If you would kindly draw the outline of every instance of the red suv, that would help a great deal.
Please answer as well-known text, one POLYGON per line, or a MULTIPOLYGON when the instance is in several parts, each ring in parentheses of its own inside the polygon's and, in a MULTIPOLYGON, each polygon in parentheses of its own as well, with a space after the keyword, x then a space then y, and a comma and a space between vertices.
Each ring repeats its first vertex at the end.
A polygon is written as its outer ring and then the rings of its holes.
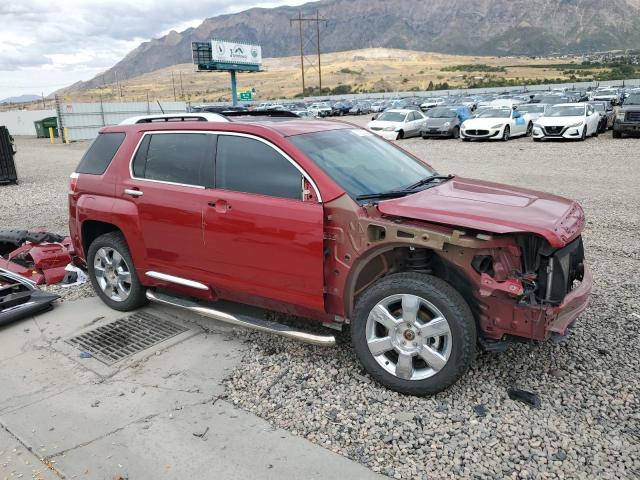
POLYGON ((85 261, 96 293, 111 308, 126 311, 140 307, 149 299, 192 310, 222 320, 319 344, 333 344, 333 336, 312 334, 246 314, 229 313, 226 300, 305 317, 338 329, 349 323, 353 347, 366 370, 380 383, 397 391, 414 394, 433 394, 452 384, 471 366, 477 344, 488 350, 500 349, 511 339, 545 340, 553 334, 562 335, 588 304, 593 280, 585 263, 581 236, 585 215, 577 202, 548 194, 487 182, 438 174, 427 163, 369 132, 340 122, 278 119, 262 120, 236 118, 231 121, 152 121, 103 128, 71 177, 69 200, 71 237, 81 261, 85 261))

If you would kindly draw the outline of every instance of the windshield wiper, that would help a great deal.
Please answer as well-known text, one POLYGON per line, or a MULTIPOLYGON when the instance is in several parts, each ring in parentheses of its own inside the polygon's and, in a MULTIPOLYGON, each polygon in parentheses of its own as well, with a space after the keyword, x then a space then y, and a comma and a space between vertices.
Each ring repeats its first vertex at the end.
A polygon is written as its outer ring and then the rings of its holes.
POLYGON ((365 194, 357 196, 355 200, 385 199, 398 198, 409 194, 414 192, 406 190, 399 190, 395 191, 391 191, 365 194))
POLYGON ((428 176, 415 183, 410 185, 402 190, 404 191, 410 191, 425 185, 434 181, 435 180, 447 180, 451 179, 455 176, 451 174, 447 175, 434 175, 428 176))
POLYGON ((373 193, 365 194, 357 196, 355 200, 386 199, 397 198, 416 192, 418 188, 427 184, 435 180, 448 180, 454 177, 454 175, 431 175, 407 187, 400 190, 393 190, 385 192, 373 193))

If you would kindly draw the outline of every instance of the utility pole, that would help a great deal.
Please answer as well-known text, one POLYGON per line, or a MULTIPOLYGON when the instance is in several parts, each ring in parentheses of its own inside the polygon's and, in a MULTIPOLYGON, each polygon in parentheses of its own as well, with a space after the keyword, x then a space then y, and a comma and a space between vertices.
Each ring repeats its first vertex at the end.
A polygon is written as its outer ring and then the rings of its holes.
POLYGON ((122 91, 118 77, 118 72, 116 69, 114 72, 116 84, 116 87, 118 91, 118 93, 121 99, 122 99, 122 91))
POLYGON ((179 74, 180 80, 180 84, 181 100, 184 101, 184 93, 183 84, 182 75, 182 71, 180 71, 179 74))
POLYGON ((176 94, 175 80, 174 76, 174 72, 172 70, 172 80, 173 90, 174 102, 176 102, 177 101, 176 94))
POLYGON ((322 91, 321 55, 320 38, 320 23, 327 24, 327 20, 321 17, 317 11, 315 17, 303 17, 300 10, 298 17, 290 19, 290 24, 292 27, 294 23, 298 23, 299 28, 300 56, 303 96, 306 91, 305 74, 305 70, 316 69, 318 73, 318 81, 320 93, 322 91), (315 35, 307 36, 304 27, 306 23, 315 23, 316 28, 315 35), (308 47, 313 46, 315 45, 317 60, 312 57, 305 55, 305 51, 308 47))

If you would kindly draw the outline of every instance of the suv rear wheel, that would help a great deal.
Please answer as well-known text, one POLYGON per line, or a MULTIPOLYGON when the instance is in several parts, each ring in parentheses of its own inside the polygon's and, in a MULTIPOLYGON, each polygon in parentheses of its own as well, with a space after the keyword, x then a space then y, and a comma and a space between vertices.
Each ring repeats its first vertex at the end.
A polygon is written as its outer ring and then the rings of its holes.
POLYGON ((117 232, 110 232, 99 237, 91 243, 87 255, 87 263, 90 280, 94 289, 103 302, 113 309, 124 311, 129 311, 143 306, 146 302, 145 290, 138 280, 127 244, 121 233, 117 232))
POLYGON ((468 304, 454 288, 442 280, 429 275, 418 273, 399 273, 384 277, 364 292, 357 303, 351 328, 352 343, 359 359, 369 374, 382 385, 398 392, 415 395, 434 394, 443 390, 458 380, 470 367, 475 356, 476 334, 475 322, 468 304))

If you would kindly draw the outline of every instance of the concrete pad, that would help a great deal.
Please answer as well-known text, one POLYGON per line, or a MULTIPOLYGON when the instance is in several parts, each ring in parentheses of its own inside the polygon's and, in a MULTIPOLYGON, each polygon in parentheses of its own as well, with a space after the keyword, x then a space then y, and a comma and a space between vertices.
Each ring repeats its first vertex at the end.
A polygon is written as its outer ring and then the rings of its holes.
POLYGON ((161 388, 145 387, 130 383, 114 381, 95 385, 83 385, 63 392, 17 410, 2 414, 0 422, 28 445, 38 449, 38 455, 51 455, 94 440, 124 427, 133 422, 161 414, 168 416, 174 411, 186 406, 213 399, 201 393, 189 393, 161 388))
POLYGON ((43 480, 55 480, 59 478, 41 462, 39 458, 23 446, 19 441, 3 428, 0 425, 0 479, 16 479, 21 478, 43 480))
POLYGON ((67 389, 93 381, 97 381, 99 377, 58 352, 53 351, 44 344, 36 348, 0 363, 0 415, 4 415, 6 412, 39 402, 43 399, 54 396, 67 389))
POLYGON ((203 393, 209 396, 217 396, 223 393, 222 381, 230 373, 240 360, 246 347, 237 340, 225 335, 213 334, 200 334, 169 348, 164 348, 161 355, 150 356, 146 361, 135 364, 129 368, 123 369, 112 377, 115 380, 145 385, 156 385, 162 388, 169 389, 203 393))
POLYGON ((348 478, 353 479, 383 479, 359 464, 279 429, 275 429, 266 422, 251 414, 235 408, 225 401, 219 400, 213 405, 196 405, 176 412, 172 418, 164 415, 130 425, 110 435, 56 457, 56 467, 70 479, 77 475, 82 478, 94 479, 117 478, 119 474, 124 478, 149 479, 165 478, 170 479, 202 478, 221 479, 259 479, 263 480, 348 478), (203 433, 209 427, 203 438, 193 435, 203 433))
POLYGON ((34 343, 41 339, 41 332, 34 318, 29 318, 7 325, 0 327, 0 364, 5 360, 10 359, 29 350, 34 343))
POLYGON ((96 297, 91 297, 71 302, 55 303, 54 308, 50 311, 35 317, 36 321, 40 328, 44 339, 53 341, 70 336, 75 332, 92 327, 97 327, 127 315, 128 314, 111 309, 96 297))

